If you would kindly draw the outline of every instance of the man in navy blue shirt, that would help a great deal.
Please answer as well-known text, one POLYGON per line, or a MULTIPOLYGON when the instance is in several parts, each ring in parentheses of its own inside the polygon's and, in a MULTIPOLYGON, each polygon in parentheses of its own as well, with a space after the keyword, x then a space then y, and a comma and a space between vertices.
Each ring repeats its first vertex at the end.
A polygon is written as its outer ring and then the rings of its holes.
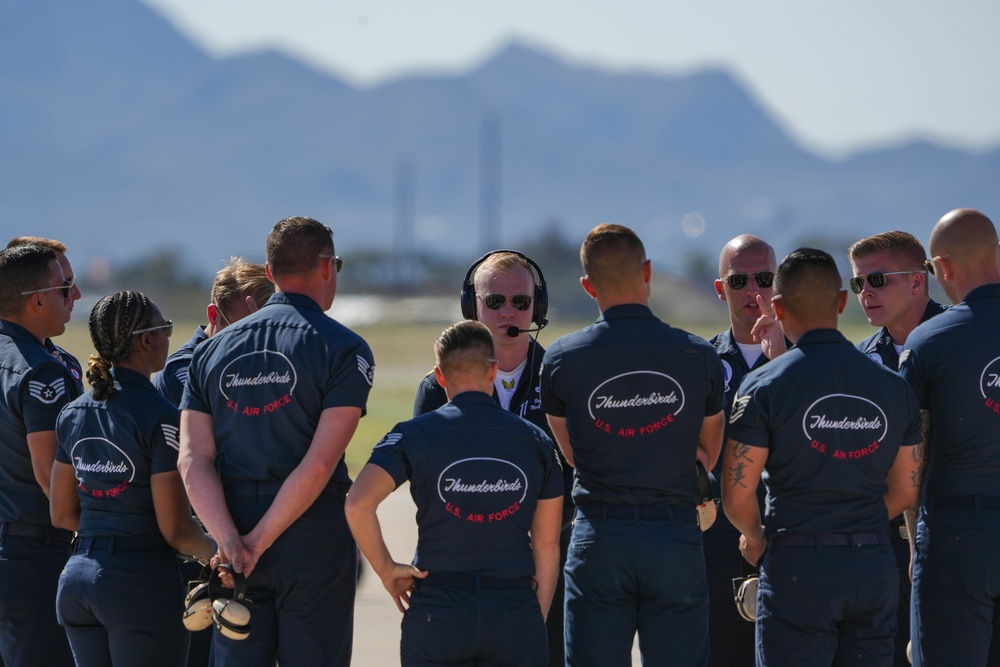
MULTIPOLYGON (((67 246, 59 241, 42 237, 32 236, 21 236, 13 239, 8 243, 7 248, 28 244, 38 245, 53 250, 62 269, 65 279, 72 283, 67 296, 66 323, 70 321, 75 302, 81 298, 82 294, 76 283, 76 278, 71 264, 66 254, 67 246)), ((52 355, 66 365, 77 384, 79 393, 83 393, 83 370, 78 360, 70 353, 56 344, 50 339, 46 339, 45 345, 52 355)))
MULTIPOLYGON (((529 258, 515 251, 497 250, 486 254, 470 267, 461 292, 463 314, 486 325, 493 335, 498 372, 494 384, 493 398, 504 408, 541 428, 552 437, 540 398, 540 372, 545 349, 529 333, 534 325, 540 329, 547 321, 545 317, 548 306, 547 286, 539 268, 529 258)), ((564 666, 563 645, 563 612, 564 584, 560 576, 546 622, 549 634, 549 667, 564 666)), ((439 408, 447 402, 446 392, 437 381, 435 372, 431 372, 420 382, 414 402, 414 417, 439 408)), ((573 515, 572 497, 573 469, 562 460, 562 471, 564 483, 563 528, 561 535, 561 562, 565 561, 573 515)))
MULTIPOLYGON (((730 240, 719 254, 719 279, 715 281, 716 292, 727 305, 731 327, 709 340, 718 352, 724 369, 727 416, 744 375, 784 352, 786 345, 783 334, 770 312, 774 275, 777 265, 774 249, 759 237, 742 235, 730 240)), ((703 535, 709 596, 709 667, 752 667, 755 662, 755 625, 747 621, 738 613, 733 597, 733 580, 756 572, 739 554, 739 532, 722 513, 703 535)), ((714 498, 721 498, 721 458, 710 476, 714 498)), ((724 437, 728 435, 728 420, 724 437)))
POLYGON ((445 406, 397 426, 379 442, 348 497, 347 515, 357 542, 404 616, 401 643, 402 664, 406 667, 455 664, 545 666, 547 655, 544 615, 548 612, 558 573, 560 523, 563 486, 553 443, 541 429, 507 412, 490 397, 497 369, 492 334, 482 323, 464 321, 445 329, 435 345, 437 380, 451 399, 445 406), (377 506, 397 487, 408 480, 417 511, 418 542, 413 564, 396 563, 387 550, 376 514, 377 506))
POLYGON ((915 390, 927 422, 928 435, 925 446, 919 518, 907 514, 909 527, 916 530, 911 621, 913 665, 986 665, 988 660, 1000 590, 1000 417, 1000 276, 997 232, 991 220, 975 209, 955 209, 940 219, 930 235, 928 266, 955 307, 919 325, 909 336, 900 360, 900 371, 915 390))
POLYGON ((72 281, 67 280, 53 250, 29 243, 0 252, 0 440, 3 450, 0 460, 0 628, 0 656, 7 667, 32 664, 69 665, 74 664, 66 636, 56 619, 55 604, 58 577, 68 557, 72 533, 52 527, 47 496, 57 443, 55 424, 60 408, 79 395, 78 384, 65 365, 54 358, 43 342, 64 332, 71 302, 72 281))
MULTIPOLYGON (((918 324, 945 311, 944 307, 929 297, 925 249, 918 239, 908 232, 890 231, 859 240, 847 250, 853 273, 849 283, 869 321, 878 331, 859 343, 857 348, 874 360, 894 370, 898 369, 899 357, 908 336, 918 324)), ((891 521, 890 535, 900 571, 900 580, 894 667, 907 667, 910 663, 906 655, 906 648, 910 639, 910 608, 911 586, 909 569, 910 546, 903 515, 891 521)))
POLYGON ((706 341, 657 320, 647 305, 652 271, 641 241, 630 228, 606 223, 591 230, 581 248, 582 288, 596 301, 602 316, 592 325, 557 339, 545 354, 542 376, 542 402, 559 446, 578 474, 573 494, 577 512, 566 567, 566 664, 602 666, 627 664, 636 632, 646 665, 705 665, 708 652, 708 597, 701 537, 694 509, 699 502, 697 461, 710 471, 715 464, 721 446, 724 398, 722 365, 714 349, 706 341))
POLYGON ((350 664, 357 562, 356 548, 343 514, 343 502, 350 482, 343 454, 364 411, 374 372, 374 361, 365 340, 325 315, 334 299, 341 260, 335 256, 331 229, 310 218, 296 217, 279 221, 267 237, 267 271, 277 291, 262 309, 225 329, 195 348, 182 403, 180 469, 195 512, 219 544, 216 560, 247 576, 248 597, 253 601, 253 632, 241 642, 215 636, 215 664, 232 665, 346 665, 350 664))
POLYGON ((169 356, 163 370, 154 377, 154 385, 159 393, 174 404, 179 406, 187 379, 188 369, 195 348, 202 342, 231 324, 260 309, 274 292, 274 286, 267 277, 265 268, 261 265, 248 262, 242 258, 232 257, 227 266, 216 273, 211 292, 211 301, 206 308, 208 324, 197 328, 189 341, 169 356))
POLYGON ((739 547, 749 563, 761 563, 757 605, 757 664, 766 666, 850 664, 887 667, 892 664, 898 573, 889 540, 888 521, 916 501, 913 453, 920 440, 920 417, 914 394, 898 374, 872 363, 835 329, 847 298, 835 261, 824 251, 804 247, 786 256, 775 276, 774 312, 787 338, 796 344, 783 355, 745 376, 733 405, 730 434, 724 454, 723 500, 727 515, 742 535, 739 547), (762 524, 756 492, 763 476, 767 491, 767 509, 762 524))

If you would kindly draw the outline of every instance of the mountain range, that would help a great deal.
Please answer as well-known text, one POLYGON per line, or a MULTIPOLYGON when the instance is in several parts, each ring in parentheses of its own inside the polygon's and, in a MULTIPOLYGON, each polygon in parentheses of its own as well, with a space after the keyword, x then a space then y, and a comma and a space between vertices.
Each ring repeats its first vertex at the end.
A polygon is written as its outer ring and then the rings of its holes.
POLYGON ((405 76, 370 88, 357 87, 275 50, 221 58, 213 57, 147 5, 135 0, 8 0, 0 4, 0 217, 9 235, 40 234, 64 240, 75 258, 134 259, 157 249, 173 248, 200 270, 213 271, 232 253, 262 259, 265 232, 281 217, 308 214, 334 227, 338 253, 391 248, 394 234, 395 174, 400 164, 413 165, 414 252, 471 258, 483 250, 479 231, 481 136, 487 118, 496 125, 500 229, 493 234, 497 245, 516 246, 554 226, 575 243, 594 225, 609 220, 636 228, 659 265, 680 270, 693 255, 713 258, 726 239, 748 231, 769 238, 781 253, 803 242, 827 243, 840 249, 857 238, 888 229, 907 229, 925 240, 936 218, 955 206, 972 206, 997 215, 1000 210, 1000 147, 973 153, 919 141, 831 160, 804 149, 734 75, 720 68, 674 76, 647 72, 621 73, 570 63, 538 46, 512 41, 484 62, 461 74, 405 76))

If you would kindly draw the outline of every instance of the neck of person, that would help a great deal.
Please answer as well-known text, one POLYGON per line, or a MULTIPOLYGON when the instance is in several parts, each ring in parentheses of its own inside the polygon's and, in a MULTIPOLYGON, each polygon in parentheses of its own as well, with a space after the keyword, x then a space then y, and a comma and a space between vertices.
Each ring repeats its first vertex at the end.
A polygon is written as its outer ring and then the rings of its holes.
POLYGON ((152 373, 160 369, 154 369, 146 355, 134 354, 126 359, 117 361, 112 364, 113 368, 120 369, 127 369, 142 375, 147 379, 151 378, 152 373))
POLYGON ((25 329, 35 337, 43 345, 46 339, 53 337, 47 333, 44 326, 40 323, 25 317, 11 316, 5 316, 0 319, 8 321, 18 325, 25 329))
POLYGON ((917 303, 903 315, 898 322, 894 322, 885 326, 893 343, 897 345, 904 345, 909 335, 921 322, 922 318, 930 299, 928 295, 919 302, 919 308, 917 303))
POLYGON ((516 337, 502 336, 494 339, 494 354, 497 361, 497 366, 500 371, 509 372, 517 368, 527 357, 532 334, 522 333, 516 337))

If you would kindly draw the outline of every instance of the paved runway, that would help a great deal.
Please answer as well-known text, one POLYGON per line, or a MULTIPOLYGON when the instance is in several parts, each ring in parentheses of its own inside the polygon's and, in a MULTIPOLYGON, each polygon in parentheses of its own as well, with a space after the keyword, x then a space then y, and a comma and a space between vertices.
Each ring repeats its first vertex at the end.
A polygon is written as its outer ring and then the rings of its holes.
MULTIPOLYGON (((399 647, 401 615, 378 579, 366 564, 366 573, 358 593, 355 611, 355 628, 352 667, 388 667, 399 664, 399 647)), ((415 507, 410 496, 408 486, 404 485, 392 494, 379 508, 378 515, 390 553, 399 562, 408 562, 412 558, 417 536, 415 520, 415 507)), ((638 652, 634 647, 632 663, 634 667, 640 666, 638 652)))

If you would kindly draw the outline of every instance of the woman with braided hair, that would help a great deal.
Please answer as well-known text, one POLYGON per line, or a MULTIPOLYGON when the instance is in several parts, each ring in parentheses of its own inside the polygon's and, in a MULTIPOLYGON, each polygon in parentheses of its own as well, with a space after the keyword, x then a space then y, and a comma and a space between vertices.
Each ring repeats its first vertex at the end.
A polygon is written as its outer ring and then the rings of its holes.
POLYGON ((177 408, 158 395, 149 377, 164 366, 172 324, 143 293, 122 290, 101 299, 91 311, 89 328, 97 354, 90 357, 86 377, 93 388, 61 410, 56 426, 58 446, 51 479, 50 502, 53 525, 78 532, 73 554, 61 575, 57 598, 57 617, 66 630, 77 665, 89 667, 120 665, 180 666, 185 664, 188 636, 181 619, 184 594, 174 550, 208 561, 216 546, 195 522, 177 468, 179 414, 177 408))

